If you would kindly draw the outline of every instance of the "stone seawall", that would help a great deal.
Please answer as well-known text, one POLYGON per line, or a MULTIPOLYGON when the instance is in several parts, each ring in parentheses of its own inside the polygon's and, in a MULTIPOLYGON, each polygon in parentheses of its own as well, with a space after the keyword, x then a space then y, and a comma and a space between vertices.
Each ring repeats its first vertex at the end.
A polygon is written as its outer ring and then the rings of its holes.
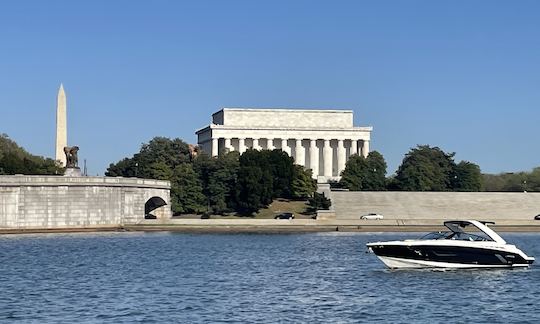
MULTIPOLYGON (((387 231, 410 232, 423 232, 447 230, 443 225, 443 219, 376 220, 328 219, 323 220, 305 219, 282 220, 266 219, 191 219, 174 218, 162 222, 158 220, 145 220, 135 225, 128 225, 123 228, 127 230, 160 231, 201 232, 319 232, 335 231, 356 232, 380 232, 387 231)), ((508 220, 510 221, 499 220, 497 224, 490 226, 497 231, 528 232, 540 232, 540 221, 529 220, 525 221, 508 220)))
POLYGON ((143 220, 145 215, 145 204, 151 197, 160 197, 167 205, 151 212, 159 218, 166 219, 171 217, 170 206, 170 183, 166 181, 133 178, 111 177, 73 177, 51 176, 33 176, 18 175, 14 176, 0 176, 0 229, 42 229, 115 227, 127 224, 135 224, 143 220))

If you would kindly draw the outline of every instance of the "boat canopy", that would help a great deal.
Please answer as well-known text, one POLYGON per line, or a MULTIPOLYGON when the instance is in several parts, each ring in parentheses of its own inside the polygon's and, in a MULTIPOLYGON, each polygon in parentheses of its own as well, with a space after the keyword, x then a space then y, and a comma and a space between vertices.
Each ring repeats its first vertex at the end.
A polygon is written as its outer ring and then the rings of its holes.
POLYGON ((464 229, 469 226, 477 227, 476 228, 485 234, 494 241, 502 244, 506 244, 506 241, 494 231, 487 226, 487 224, 496 224, 493 222, 484 221, 468 220, 457 220, 453 221, 448 221, 444 222, 445 226, 455 233, 464 233, 464 229))

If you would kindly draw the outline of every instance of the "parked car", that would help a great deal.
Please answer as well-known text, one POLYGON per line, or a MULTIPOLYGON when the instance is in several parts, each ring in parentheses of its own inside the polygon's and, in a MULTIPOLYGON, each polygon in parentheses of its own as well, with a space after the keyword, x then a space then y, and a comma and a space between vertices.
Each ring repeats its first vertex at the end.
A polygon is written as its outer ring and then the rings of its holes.
POLYGON ((274 217, 274 219, 294 219, 295 217, 293 213, 287 212, 286 213, 282 213, 277 215, 277 216, 274 217))
POLYGON ((368 213, 370 214, 363 215, 359 218, 361 219, 368 220, 380 220, 384 218, 383 215, 374 213, 368 213))
POLYGON ((539 214, 535 216, 534 219, 536 220, 540 220, 540 214, 539 214))

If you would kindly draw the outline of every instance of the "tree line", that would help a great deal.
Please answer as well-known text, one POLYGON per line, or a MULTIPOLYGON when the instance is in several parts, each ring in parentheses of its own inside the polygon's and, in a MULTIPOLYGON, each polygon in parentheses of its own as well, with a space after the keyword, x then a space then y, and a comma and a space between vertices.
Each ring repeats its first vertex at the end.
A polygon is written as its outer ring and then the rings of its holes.
POLYGON ((340 181, 332 185, 355 191, 362 190, 379 191, 383 190, 400 191, 461 191, 465 192, 488 191, 506 192, 525 191, 540 191, 540 167, 536 168, 531 172, 508 173, 495 175, 489 174, 482 174, 480 168, 477 164, 467 161, 461 161, 457 164, 454 160, 455 153, 448 153, 437 147, 431 147, 427 145, 419 145, 410 150, 405 156, 395 175, 386 178, 386 164, 383 156, 375 151, 370 152, 366 158, 359 156, 352 156, 347 162, 340 181))
POLYGON ((297 199, 306 199, 312 196, 316 186, 310 170, 295 164, 293 159, 280 150, 248 150, 241 155, 236 151, 221 154, 216 157, 211 157, 205 154, 191 156, 188 145, 180 139, 170 139, 162 137, 156 137, 147 144, 143 144, 139 153, 110 165, 105 174, 109 176, 139 177, 166 180, 171 182, 171 206, 174 213, 203 213, 222 214, 234 212, 244 215, 250 215, 267 206, 276 198, 297 199))
POLYGON ((466 161, 455 163, 453 158, 456 153, 447 153, 437 147, 431 147, 427 145, 419 145, 408 152, 405 156, 395 175, 387 178, 386 173, 386 164, 383 156, 375 151, 370 152, 366 158, 359 156, 354 156, 349 159, 338 185, 349 190, 362 190, 379 191, 383 190, 402 191, 478 191, 482 190, 482 176, 479 165, 466 161))
POLYGON ((8 134, 0 134, 0 175, 26 174, 27 175, 47 175, 62 174, 61 169, 55 162, 53 159, 32 155, 22 148, 15 142, 9 138, 8 134))
MULTIPOLYGON (((185 213, 210 211, 218 214, 233 211, 250 212, 268 204, 270 197, 297 198, 313 197, 314 185, 309 171, 294 163, 293 159, 282 151, 248 151, 241 156, 236 152, 221 155, 216 158, 211 158, 203 154, 196 158, 191 157, 188 145, 182 140, 157 137, 142 145, 140 151, 132 156, 111 164, 107 170, 106 175, 170 180, 172 184, 171 193, 174 212, 185 213)), ((366 158, 356 155, 351 156, 347 162, 340 181, 331 185, 352 190, 454 191, 540 192, 540 166, 528 172, 494 174, 482 174, 478 165, 468 161, 454 162, 455 153, 447 153, 437 147, 418 145, 406 154, 395 175, 386 177, 386 163, 381 153, 372 150, 366 158)), ((32 155, 3 133, 0 137, 0 174, 61 175, 64 171, 53 159, 32 155)))

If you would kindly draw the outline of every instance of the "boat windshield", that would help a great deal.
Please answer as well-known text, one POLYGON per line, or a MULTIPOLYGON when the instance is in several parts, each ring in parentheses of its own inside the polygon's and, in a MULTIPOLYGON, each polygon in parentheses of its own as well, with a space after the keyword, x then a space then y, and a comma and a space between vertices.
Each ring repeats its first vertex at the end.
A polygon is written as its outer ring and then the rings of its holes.
POLYGON ((453 234, 454 233, 450 231, 446 231, 444 232, 441 231, 437 232, 432 232, 425 235, 420 238, 420 239, 425 240, 433 240, 446 239, 448 236, 453 234))
POLYGON ((494 241, 483 233, 475 234, 463 232, 457 232, 447 231, 445 232, 433 232, 425 235, 420 239, 427 240, 437 240, 446 239, 453 240, 476 241, 494 241))

